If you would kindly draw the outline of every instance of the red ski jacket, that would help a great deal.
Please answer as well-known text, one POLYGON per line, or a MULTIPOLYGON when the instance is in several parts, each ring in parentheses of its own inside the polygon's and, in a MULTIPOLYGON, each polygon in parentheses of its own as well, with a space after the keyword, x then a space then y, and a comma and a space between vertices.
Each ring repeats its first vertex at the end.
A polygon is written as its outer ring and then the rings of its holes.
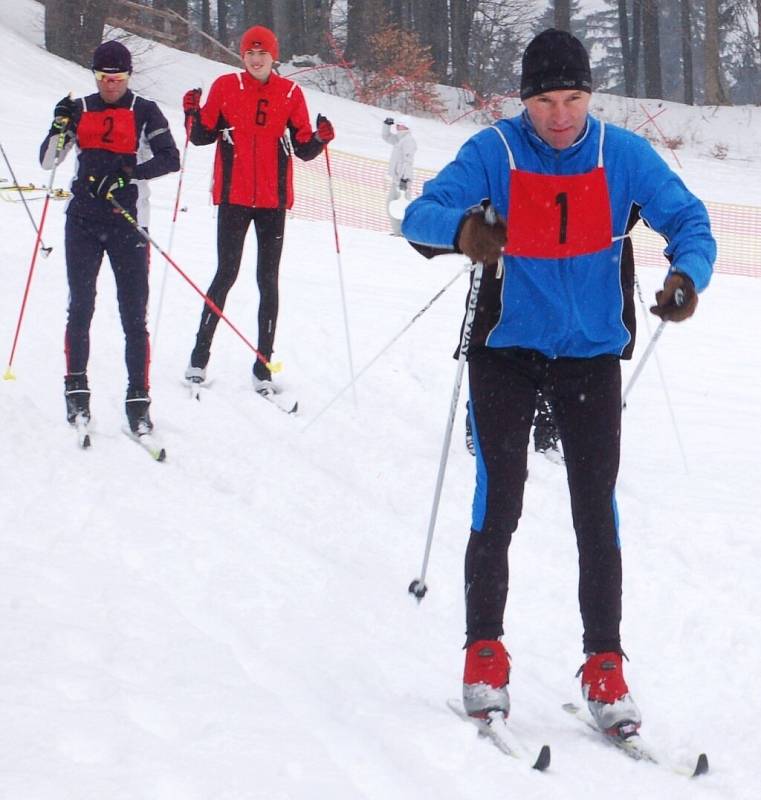
POLYGON ((303 92, 297 84, 273 73, 264 84, 245 72, 223 75, 213 82, 205 105, 191 116, 190 140, 197 146, 217 142, 212 192, 214 204, 224 203, 253 207, 290 209, 293 205, 292 152, 304 161, 311 160, 322 152, 323 146, 312 131, 303 92))

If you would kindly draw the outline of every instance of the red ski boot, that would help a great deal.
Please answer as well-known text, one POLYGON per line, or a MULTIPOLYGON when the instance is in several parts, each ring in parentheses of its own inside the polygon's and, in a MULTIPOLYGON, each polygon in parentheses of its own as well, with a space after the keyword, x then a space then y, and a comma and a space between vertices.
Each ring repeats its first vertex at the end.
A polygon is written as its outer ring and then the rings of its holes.
POLYGON ((478 640, 467 647, 463 681, 463 704, 467 715, 486 719, 491 711, 500 711, 507 718, 510 708, 510 702, 508 689, 510 665, 509 655, 499 640, 478 640))
POLYGON ((582 692, 596 725, 606 734, 622 738, 626 738, 636 733, 641 725, 641 714, 630 694, 623 673, 622 654, 614 652, 588 654, 585 664, 580 668, 582 692))

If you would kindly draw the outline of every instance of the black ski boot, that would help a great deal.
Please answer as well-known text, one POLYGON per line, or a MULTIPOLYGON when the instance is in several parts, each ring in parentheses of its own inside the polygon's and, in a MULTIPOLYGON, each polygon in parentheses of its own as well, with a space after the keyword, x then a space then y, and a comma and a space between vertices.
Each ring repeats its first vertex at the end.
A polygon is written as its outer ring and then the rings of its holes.
POLYGON ((90 394, 87 377, 85 373, 79 373, 65 376, 65 393, 67 420, 72 425, 76 424, 78 418, 86 423, 90 421, 90 408, 89 406, 90 394))
POLYGON ((149 413, 149 408, 151 401, 147 391, 144 389, 128 389, 125 404, 125 408, 131 432, 138 436, 150 433, 153 428, 149 413))
POLYGON ((554 463, 563 463, 564 459, 560 450, 559 433, 555 421, 552 406, 548 398, 540 392, 537 392, 536 413, 534 421, 534 448, 537 453, 543 454, 554 463))

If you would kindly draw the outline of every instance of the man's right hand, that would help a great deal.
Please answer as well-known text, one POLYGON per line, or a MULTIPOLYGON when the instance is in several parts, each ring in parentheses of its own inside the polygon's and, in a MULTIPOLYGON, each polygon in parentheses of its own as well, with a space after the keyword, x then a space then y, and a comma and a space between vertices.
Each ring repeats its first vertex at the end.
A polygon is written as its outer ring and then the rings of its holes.
POLYGON ((76 104, 71 95, 68 95, 57 102, 54 111, 54 120, 52 126, 53 129, 60 132, 69 126, 73 118, 76 111, 76 104))
POLYGON ((200 103, 202 92, 200 88, 188 90, 183 97, 183 109, 185 114, 194 113, 200 109, 200 103))
POLYGON ((470 258, 473 263, 496 264, 502 254, 506 243, 506 222, 502 217, 495 213, 493 222, 486 222, 485 211, 482 207, 477 207, 467 213, 461 225, 456 244, 458 250, 470 258))

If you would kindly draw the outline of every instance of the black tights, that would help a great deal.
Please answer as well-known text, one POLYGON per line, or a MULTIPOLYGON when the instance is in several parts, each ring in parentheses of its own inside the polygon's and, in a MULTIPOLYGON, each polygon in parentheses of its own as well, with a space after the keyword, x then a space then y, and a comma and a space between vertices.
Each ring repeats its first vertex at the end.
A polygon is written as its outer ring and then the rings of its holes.
POLYGON ((615 493, 620 451, 621 385, 619 360, 611 355, 585 359, 549 358, 531 350, 480 348, 469 357, 470 404, 477 458, 477 479, 472 528, 465 559, 467 642, 501 637, 508 587, 508 546, 521 516, 529 435, 538 389, 550 398, 563 447, 579 556, 579 601, 584 629, 585 652, 620 650, 621 587, 622 575, 615 493))
MULTIPOLYGON (((285 219, 285 210, 254 208, 236 205, 223 204, 219 206, 217 232, 218 267, 207 294, 220 310, 224 309, 227 295, 238 276, 245 240, 249 225, 253 221, 257 238, 257 266, 256 275, 259 294, 258 327, 258 349, 269 361, 273 350, 279 303, 278 285, 279 267, 283 243, 285 219)), ((219 320, 218 315, 206 304, 203 309, 191 361, 191 366, 205 368, 209 360, 212 340, 219 320)), ((262 379, 269 378, 269 370, 257 359, 254 368, 255 375, 262 379)))

